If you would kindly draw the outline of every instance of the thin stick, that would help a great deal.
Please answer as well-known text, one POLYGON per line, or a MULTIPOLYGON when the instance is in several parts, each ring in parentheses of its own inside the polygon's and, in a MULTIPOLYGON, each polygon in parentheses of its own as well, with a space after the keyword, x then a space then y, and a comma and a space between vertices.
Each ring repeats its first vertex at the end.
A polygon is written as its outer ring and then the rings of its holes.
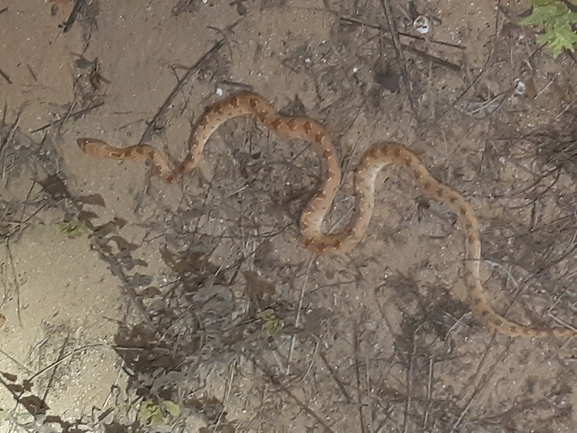
POLYGON ((86 1, 87 0, 76 0, 73 8, 69 16, 65 22, 63 28, 63 33, 66 33, 71 29, 79 14, 86 1))
POLYGON ((104 105, 104 102, 102 102, 86 108, 69 114, 62 118, 31 131, 31 133, 35 133, 59 124, 70 118, 75 119, 91 111, 104 105))
POLYGON ((0 69, 0 74, 9 84, 13 84, 13 83, 7 74, 2 71, 2 69, 0 69))
MULTIPOLYGON (((57 369, 57 363, 52 370, 52 371, 45 389, 44 393, 42 397, 42 401, 45 402, 49 392, 52 387, 55 377, 57 369)), ((58 355, 57 361, 64 358, 65 356, 65 351, 68 344, 69 339, 70 335, 67 335, 61 347, 60 351, 58 355)))
MULTIPOLYGON (((428 42, 434 44, 442 45, 463 50, 467 50, 466 46, 449 42, 426 38, 422 36, 413 35, 408 33, 402 32, 398 32, 399 35, 428 42)), ((340 17, 340 20, 350 23, 355 24, 361 25, 361 26, 379 30, 384 30, 380 25, 370 24, 363 21, 348 17, 340 17)), ((407 48, 407 45, 401 44, 403 48, 407 48)))
MULTIPOLYGON (((20 362, 8 353, 1 349, 0 350, 0 354, 1 354, 12 361, 13 362, 20 368, 24 370, 29 374, 33 374, 33 371, 20 362)), ((7 369, 7 366, 3 368, 7 369)))
MULTIPOLYGON (((480 382, 474 391, 466 405, 462 410, 458 418, 453 425, 450 433, 457 431, 463 420, 477 398, 488 383, 491 376, 493 376, 498 369, 497 367, 509 353, 512 346, 512 342, 509 343, 503 352, 499 356, 493 365, 483 376, 480 380, 480 382)), ((483 364, 486 358, 487 350, 479 367, 483 364)))
POLYGON ((442 45, 446 46, 463 50, 467 50, 467 47, 462 45, 433 39, 428 39, 422 36, 413 35, 408 33, 400 32, 398 32, 399 35, 408 37, 414 39, 418 39, 418 40, 430 42, 431 44, 435 44, 442 45))
POLYGON ((349 404, 353 401, 351 397, 341 382, 337 377, 335 372, 333 368, 329 363, 327 359, 322 351, 319 351, 318 353, 325 364, 330 375, 339 389, 342 394, 345 398, 347 403, 349 404))
POLYGON ((8 153, 8 144, 11 143, 14 138, 21 116, 24 107, 21 107, 14 122, 10 127, 9 131, 4 140, 0 144, 0 160, 1 158, 0 166, 1 178, 2 180, 6 179, 6 185, 8 181, 6 174, 6 161, 8 153))
POLYGON ((36 184, 36 182, 31 182, 31 185, 28 191, 27 195, 25 199, 22 203, 22 210, 18 225, 19 235, 20 236, 22 235, 23 229, 24 223, 23 225, 25 211, 30 199, 33 189, 36 184))
POLYGON ((426 431, 427 421, 428 423, 429 409, 432 403, 432 384, 433 378, 434 358, 430 356, 429 361, 429 371, 427 389, 427 399, 428 403, 424 414, 422 428, 423 431, 426 431))
POLYGON ((320 416, 316 414, 313 410, 306 405, 287 388, 272 374, 269 370, 255 362, 256 367, 263 372, 272 384, 278 389, 282 391, 288 395, 303 411, 316 420, 327 432, 332 433, 333 431, 320 416))
MULTIPOLYGON (((192 66, 188 70, 181 80, 179 80, 177 84, 165 100, 151 121, 150 121, 139 142, 140 144, 149 142, 153 135, 153 131, 161 127, 161 120, 165 115, 176 96, 182 89, 187 82, 191 79, 194 74, 204 62, 216 54, 225 44, 225 39, 221 39, 192 66)), ((237 21, 227 28, 228 30, 234 27, 240 21, 237 21)))
POLYGON ((106 344, 100 343, 94 343, 96 344, 91 344, 83 346, 73 350, 67 354, 59 357, 58 359, 34 374, 27 380, 32 381, 46 372, 57 366, 72 356, 85 350, 90 348, 101 347, 110 347, 106 344))
POLYGON ((425 129, 425 133, 432 127, 440 124, 447 114, 463 99, 470 89, 474 87, 481 79, 485 74, 488 69, 493 57, 497 44, 497 39, 499 28, 499 16, 500 0, 498 0, 496 16, 495 17, 495 31, 493 40, 493 44, 490 50, 486 60, 481 70, 475 79, 471 83, 457 98, 438 118, 425 129))
POLYGON ((229 379, 227 382, 226 388, 222 399, 223 405, 222 409, 219 414, 216 422, 212 430, 213 432, 220 431, 218 428, 225 414, 225 410, 226 404, 229 398, 232 387, 237 360, 239 358, 235 357, 235 358, 231 364, 231 369, 229 379))
POLYGON ((374 419, 372 403, 371 392, 372 394, 371 387, 370 366, 371 360, 368 355, 365 355, 365 376, 366 384, 367 402, 368 424, 368 429, 367 431, 371 432, 375 431, 373 424, 374 419))
POLYGON ((20 286, 18 280, 18 275, 15 268, 14 261, 10 246, 10 239, 6 239, 6 248, 11 270, 13 276, 15 289, 17 306, 17 315, 19 323, 22 328, 23 325, 21 315, 20 286))
POLYGON ((321 343, 321 339, 318 339, 316 342, 312 357, 308 367, 300 381, 296 383, 299 384, 303 383, 310 372, 315 361, 320 348, 321 343))
POLYGON ((412 83, 409 76, 406 65, 406 61, 402 50, 402 46, 399 39, 399 35, 396 28, 390 0, 381 0, 381 4, 385 12, 394 48, 396 53, 397 61, 404 83, 411 107, 417 119, 419 118, 418 114, 417 105, 412 90, 412 83))
POLYGON ((359 420, 359 427, 361 432, 367 431, 364 421, 363 412, 362 389, 361 378, 361 374, 359 354, 359 348, 360 344, 359 337, 358 321, 354 319, 353 332, 354 347, 355 357, 355 366, 354 364, 356 382, 357 394, 357 405, 359 420))
MULTIPOLYGON (((306 288, 311 267, 316 255, 312 255, 309 261, 305 275, 298 306, 297 311, 297 315, 295 321, 295 327, 298 328, 300 324, 300 317, 303 304, 304 296, 306 288)), ((286 375, 290 375, 290 368, 295 347, 296 343, 296 335, 292 335, 291 344, 286 372, 286 375)))

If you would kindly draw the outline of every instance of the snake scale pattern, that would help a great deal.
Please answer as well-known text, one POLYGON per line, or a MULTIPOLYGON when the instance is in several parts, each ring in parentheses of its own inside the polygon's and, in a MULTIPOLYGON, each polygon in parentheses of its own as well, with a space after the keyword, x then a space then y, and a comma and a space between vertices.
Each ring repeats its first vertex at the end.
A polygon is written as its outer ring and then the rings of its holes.
POLYGON ((391 165, 402 167, 412 173, 425 195, 447 206, 456 214, 465 237, 465 277, 473 313, 498 332, 510 336, 543 337, 567 337, 577 335, 577 331, 567 327, 557 327, 546 329, 536 328, 515 323, 502 316, 491 307, 483 288, 480 274, 481 250, 479 223, 471 206, 459 192, 435 180, 416 155, 404 146, 391 142, 381 142, 370 147, 361 158, 354 176, 356 211, 344 229, 337 233, 325 233, 322 229, 322 223, 331 207, 341 182, 341 171, 338 154, 325 128, 317 122, 307 117, 287 117, 278 113, 264 97, 254 93, 241 93, 226 98, 210 106, 194 125, 188 143, 188 156, 173 170, 164 154, 147 144, 118 148, 96 139, 82 138, 77 140, 79 147, 87 154, 103 158, 150 161, 155 171, 168 183, 172 183, 185 174, 194 170, 200 161, 205 144, 216 129, 227 120, 248 115, 255 116, 270 130, 280 136, 310 142, 321 160, 323 167, 323 178, 318 190, 301 214, 300 229, 303 243, 311 251, 318 254, 342 254, 352 249, 364 235, 372 215, 374 207, 374 194, 377 175, 384 166, 391 165))

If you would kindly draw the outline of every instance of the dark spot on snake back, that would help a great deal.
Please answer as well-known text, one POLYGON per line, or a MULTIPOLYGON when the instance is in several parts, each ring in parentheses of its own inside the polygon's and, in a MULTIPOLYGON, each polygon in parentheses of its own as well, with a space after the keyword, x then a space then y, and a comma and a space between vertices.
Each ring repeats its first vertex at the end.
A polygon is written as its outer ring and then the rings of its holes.
POLYGON ((282 123, 280 119, 277 118, 271 122, 270 121, 270 125, 274 130, 278 130, 282 123))

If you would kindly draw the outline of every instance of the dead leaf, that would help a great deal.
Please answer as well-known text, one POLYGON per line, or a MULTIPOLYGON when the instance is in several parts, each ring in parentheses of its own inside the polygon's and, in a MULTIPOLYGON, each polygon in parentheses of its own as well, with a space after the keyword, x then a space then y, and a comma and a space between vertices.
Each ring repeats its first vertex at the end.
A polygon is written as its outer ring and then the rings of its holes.
POLYGON ((45 414, 49 408, 45 401, 36 396, 33 395, 19 399, 19 403, 23 405, 30 414, 35 415, 45 414))
POLYGON ((87 204, 105 207, 105 203, 104 200, 100 194, 94 194, 92 195, 82 196, 75 198, 75 202, 81 204, 87 204))
POLYGON ((3 377, 9 381, 14 382, 18 381, 17 380, 17 375, 15 375, 10 373, 4 372, 0 372, 0 373, 3 377))
POLYGON ((272 302, 272 298, 276 293, 274 284, 270 283, 255 272, 251 271, 242 272, 247 282, 246 289, 246 293, 254 303, 262 309, 268 308, 272 302))
POLYGON ((49 194, 54 200, 58 201, 66 198, 70 198, 71 195, 66 186, 64 180, 57 175, 53 175, 47 177, 39 182, 45 192, 49 194))

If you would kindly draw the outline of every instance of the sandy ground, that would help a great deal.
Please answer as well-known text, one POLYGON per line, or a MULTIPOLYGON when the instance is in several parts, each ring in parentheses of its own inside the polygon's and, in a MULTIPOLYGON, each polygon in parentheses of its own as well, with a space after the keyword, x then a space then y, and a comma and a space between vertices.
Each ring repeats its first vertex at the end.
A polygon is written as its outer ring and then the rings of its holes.
POLYGON ((537 34, 518 25, 529 1, 415 2, 333 0, 149 1, 83 1, 76 15, 71 1, 0 1, 0 124, 2 275, 0 362, 0 431, 78 431, 365 432, 571 432, 577 430, 577 339, 511 338, 494 333, 470 311, 463 275, 463 237, 450 210, 421 196, 413 179, 396 167, 379 176, 375 215, 363 240, 351 253, 335 257, 313 256, 298 241, 298 216, 318 185, 320 163, 305 143, 279 139, 248 117, 227 122, 213 135, 198 171, 175 184, 165 184, 142 163, 101 159, 82 154, 75 140, 89 136, 120 147, 146 141, 176 160, 183 159, 191 125, 207 106, 224 96, 247 89, 260 93, 285 114, 311 116, 325 125, 338 147, 345 177, 326 226, 339 228, 352 211, 352 174, 361 153, 378 140, 393 140, 411 147, 437 179, 459 190, 471 202, 481 222, 484 284, 495 309, 512 320, 536 327, 577 326, 576 253, 577 105, 575 59, 566 53, 555 59, 536 43, 537 34), (432 31, 421 37, 412 23, 419 14, 429 18, 432 31), (400 32, 398 52, 391 38, 389 20, 400 32), (392 3, 388 20, 383 5, 392 3))

